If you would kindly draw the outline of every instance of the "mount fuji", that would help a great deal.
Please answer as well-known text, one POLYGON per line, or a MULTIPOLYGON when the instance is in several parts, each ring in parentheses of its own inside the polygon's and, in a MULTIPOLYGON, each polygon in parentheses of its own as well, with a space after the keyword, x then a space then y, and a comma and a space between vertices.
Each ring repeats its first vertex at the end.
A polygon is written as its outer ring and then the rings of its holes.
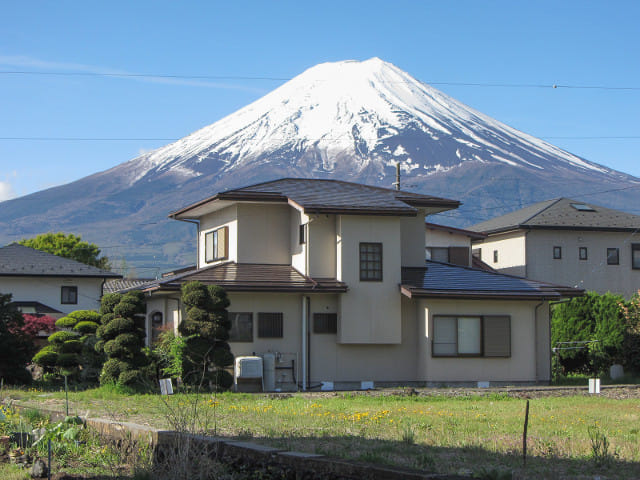
POLYGON ((117 245, 120 250, 104 250, 116 263, 121 255, 140 269, 161 269, 194 261, 194 232, 186 226, 166 219, 167 213, 219 191, 282 177, 334 178, 388 187, 395 181, 396 163, 401 165, 403 189, 463 200, 464 207, 437 221, 459 226, 485 220, 536 201, 559 196, 578 196, 595 192, 610 191, 590 201, 620 209, 640 199, 640 189, 628 188, 640 185, 640 179, 588 161, 491 118, 428 86, 391 64, 374 57, 366 61, 348 61, 321 64, 311 68, 246 107, 175 142, 104 171, 65 185, 0 203, 0 231, 11 231, 11 235, 0 233, 2 243, 46 231, 70 231, 107 248, 117 245))

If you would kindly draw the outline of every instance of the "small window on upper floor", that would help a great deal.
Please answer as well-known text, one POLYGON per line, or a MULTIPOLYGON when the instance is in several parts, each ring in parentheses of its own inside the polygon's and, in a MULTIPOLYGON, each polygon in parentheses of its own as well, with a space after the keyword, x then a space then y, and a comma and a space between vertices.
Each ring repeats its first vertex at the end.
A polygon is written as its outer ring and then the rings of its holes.
POLYGON ((225 226, 205 234, 205 262, 209 263, 229 258, 228 257, 228 227, 225 226))
POLYGON ((619 248, 607 248, 607 264, 610 265, 619 265, 619 248))
POLYGON ((498 250, 494 250, 493 253, 493 261, 494 263, 498 263, 499 256, 498 255, 498 250))
POLYGON ((554 246, 553 249, 553 259, 561 259, 562 257, 562 247, 558 246, 554 246))
POLYGON ((300 225, 299 226, 299 244, 306 244, 307 242, 307 238, 308 224, 302 224, 300 225))
POLYGON ((588 252, 587 247, 579 247, 579 260, 588 260, 588 252))
POLYGON ((360 279, 362 281, 382 281, 383 277, 382 262, 382 243, 359 243, 360 279))
POLYGON ((640 244, 633 244, 631 245, 632 253, 632 268, 635 269, 640 269, 640 244))
POLYGON ((61 286, 61 304, 78 304, 78 286, 61 286))

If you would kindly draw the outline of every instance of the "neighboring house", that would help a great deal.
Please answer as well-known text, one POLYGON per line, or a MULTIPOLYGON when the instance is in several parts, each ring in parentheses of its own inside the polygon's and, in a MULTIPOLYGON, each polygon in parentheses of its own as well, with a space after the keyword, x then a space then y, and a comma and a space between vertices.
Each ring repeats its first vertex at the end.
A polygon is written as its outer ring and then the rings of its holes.
POLYGON ((494 270, 479 259, 472 255, 472 241, 486 238, 485 234, 448 226, 426 222, 425 247, 425 252, 426 260, 430 260, 462 266, 469 266, 490 271, 494 270))
POLYGON ((608 291, 630 297, 640 289, 640 216, 565 198, 560 198, 539 203, 470 227, 470 230, 485 233, 488 237, 473 241, 474 255, 498 271, 536 280, 574 286, 603 293, 608 291))
POLYGON ((276 377, 278 388, 316 388, 321 385, 348 388, 374 384, 431 384, 488 381, 502 383, 546 383, 550 380, 549 300, 580 295, 582 291, 446 264, 425 261, 425 216, 458 207, 458 201, 334 180, 284 179, 223 192, 169 214, 173 219, 197 223, 197 268, 163 278, 137 288, 147 293, 148 331, 150 341, 161 327, 176 327, 184 315, 180 297, 180 285, 193 280, 224 286, 230 298, 231 348, 235 356, 274 353, 276 358, 276 377))
POLYGON ((106 280, 120 277, 120 275, 78 262, 14 243, 0 248, 0 293, 11 293, 13 303, 24 313, 45 313, 57 318, 76 310, 90 309, 98 310, 103 287, 106 280))

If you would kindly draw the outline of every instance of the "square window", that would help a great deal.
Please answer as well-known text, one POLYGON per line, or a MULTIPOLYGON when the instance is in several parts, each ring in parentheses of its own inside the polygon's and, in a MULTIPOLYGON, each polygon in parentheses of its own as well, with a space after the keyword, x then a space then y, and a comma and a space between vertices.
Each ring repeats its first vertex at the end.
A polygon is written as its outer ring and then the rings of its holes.
POLYGON ((61 286, 61 304, 78 304, 78 291, 77 286, 61 286))
POLYGON ((318 334, 337 334, 337 313, 313 313, 313 333, 318 334))
POLYGON ((582 260, 586 260, 588 259, 587 248, 588 247, 579 247, 579 259, 582 260))
POLYGON ((228 256, 228 228, 226 226, 210 232, 205 233, 205 262, 209 263, 212 262, 226 259, 228 256))
POLYGON ((640 269, 640 244, 633 244, 631 245, 632 253, 632 268, 635 269, 640 269))
POLYGON ((561 259, 562 257, 562 247, 558 246, 554 246, 553 249, 553 259, 561 259))
POLYGON ((429 260, 446 263, 449 263, 449 247, 426 247, 426 259, 429 260))
POLYGON ((360 243, 359 248, 360 274, 360 281, 382 281, 382 243, 360 243))
POLYGON ((619 265, 619 248, 607 248, 607 264, 610 265, 619 265))
POLYGON ((260 312, 258 315, 258 338, 283 338, 283 313, 270 313, 260 312))
POLYGON ((231 325, 229 332, 229 342, 253 342, 253 314, 250 312, 228 312, 228 314, 231 325))

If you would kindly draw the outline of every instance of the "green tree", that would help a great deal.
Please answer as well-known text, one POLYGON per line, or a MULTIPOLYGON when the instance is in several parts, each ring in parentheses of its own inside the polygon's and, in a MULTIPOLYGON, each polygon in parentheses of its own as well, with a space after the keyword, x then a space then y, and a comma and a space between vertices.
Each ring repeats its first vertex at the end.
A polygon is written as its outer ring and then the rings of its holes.
POLYGON ((122 295, 117 293, 104 295, 101 304, 101 324, 98 328, 97 333, 99 339, 95 347, 100 352, 104 352, 107 356, 107 361, 104 363, 100 377, 101 385, 113 383, 126 386, 138 386, 144 382, 144 371, 150 361, 143 351, 145 334, 145 314, 146 308, 143 292, 133 291, 122 295))
POLYGON ((56 327, 62 330, 49 336, 47 345, 40 350, 33 358, 33 362, 41 366, 46 370, 55 372, 59 374, 70 376, 84 382, 92 383, 97 381, 104 357, 94 349, 97 341, 95 333, 99 326, 100 316, 97 312, 89 310, 79 310, 70 313, 56 321, 56 327))
POLYGON ((623 364, 626 369, 636 374, 640 374, 640 290, 632 298, 628 304, 621 304, 621 308, 626 322, 626 327, 624 335, 622 352, 623 360, 623 364))
POLYGON ((583 348, 558 350, 557 354, 562 367, 566 373, 602 373, 613 363, 621 361, 625 327, 625 320, 620 305, 624 303, 623 297, 609 293, 601 295, 594 292, 587 292, 583 297, 575 298, 567 302, 555 305, 552 314, 552 347, 557 346, 561 342, 594 342, 583 348))
POLYGON ((182 300, 186 310, 186 317, 178 327, 185 340, 184 348, 182 352, 183 358, 182 376, 184 382, 191 385, 204 385, 217 389, 228 389, 233 382, 232 375, 224 369, 233 364, 233 355, 227 342, 229 335, 230 322, 226 310, 230 303, 224 289, 218 286, 212 285, 207 287, 199 282, 195 281, 187 283, 182 286, 182 300))
POLYGON ((0 294, 0 376, 6 383, 30 383, 31 377, 26 367, 33 353, 33 343, 27 335, 21 330, 24 324, 22 314, 15 309, 11 304, 11 294, 0 294))
POLYGON ((75 260, 79 262, 94 266, 102 269, 109 270, 111 266, 107 256, 99 257, 101 251, 97 245, 83 241, 80 236, 59 232, 42 234, 30 239, 23 239, 18 243, 25 246, 50 253, 59 256, 75 260))

